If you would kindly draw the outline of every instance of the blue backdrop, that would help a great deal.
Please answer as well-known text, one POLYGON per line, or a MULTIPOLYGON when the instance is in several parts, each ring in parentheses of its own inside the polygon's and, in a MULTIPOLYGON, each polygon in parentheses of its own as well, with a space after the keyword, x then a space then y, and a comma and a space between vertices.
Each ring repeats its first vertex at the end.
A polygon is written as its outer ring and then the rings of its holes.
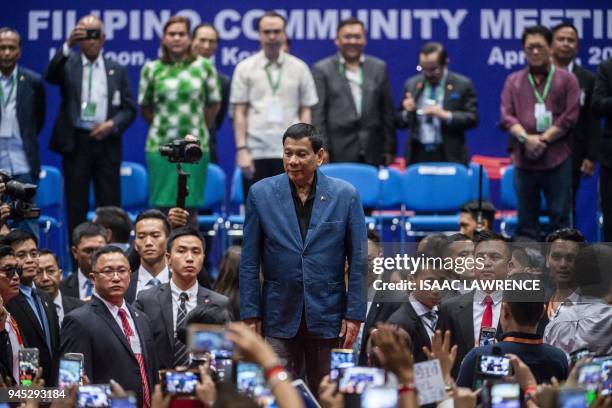
MULTIPOLYGON (((221 3, 190 0, 160 1, 63 1, 30 0, 11 4, 0 16, 0 26, 12 26, 22 34, 23 52, 20 64, 41 72, 81 16, 91 13, 98 14, 105 23, 106 34, 105 55, 127 66, 136 95, 140 69, 145 61, 156 58, 163 24, 170 15, 179 14, 189 17, 193 23, 212 22, 220 32, 221 41, 216 57, 217 68, 230 76, 236 63, 258 49, 255 21, 267 9, 275 9, 288 17, 288 34, 291 39, 291 53, 311 64, 336 51, 333 42, 338 21, 352 15, 364 21, 368 29, 368 42, 366 52, 387 61, 396 105, 400 102, 404 80, 415 73, 418 49, 427 40, 442 41, 449 48, 450 68, 471 78, 474 82, 479 99, 480 125, 469 133, 470 154, 505 156, 506 136, 497 129, 499 97, 506 75, 524 65, 524 57, 520 49, 520 37, 524 27, 539 23, 550 26, 567 19, 573 22, 580 32, 581 40, 579 58, 582 65, 593 71, 603 59, 612 57, 612 11, 608 2, 600 0, 564 0, 556 3, 554 9, 545 1, 526 1, 504 2, 502 7, 486 0, 473 0, 468 3, 455 1, 349 1, 332 0, 268 2, 261 0, 244 1, 230 0, 221 3)), ((587 179, 583 185, 579 202, 579 226, 593 237, 595 233, 596 179, 587 179)), ((144 143, 148 129, 140 116, 124 135, 124 159, 144 163, 144 143)), ((59 94, 56 87, 48 86, 46 126, 41 137, 42 159, 44 164, 60 165, 60 157, 47 150, 49 136, 59 103, 59 94)), ((219 153, 222 166, 230 175, 234 165, 234 143, 230 124, 226 122, 219 136, 219 153)), ((399 153, 403 153, 405 137, 404 132, 399 132, 399 153)))

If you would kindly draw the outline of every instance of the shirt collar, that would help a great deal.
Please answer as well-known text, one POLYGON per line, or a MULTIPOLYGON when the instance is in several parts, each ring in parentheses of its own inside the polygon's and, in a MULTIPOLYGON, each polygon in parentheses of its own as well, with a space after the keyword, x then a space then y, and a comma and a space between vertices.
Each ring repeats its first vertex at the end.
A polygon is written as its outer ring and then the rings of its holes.
MULTIPOLYGON (((346 60, 344 58, 341 53, 338 53, 338 56, 340 64, 344 65, 346 64, 346 60)), ((359 58, 359 63, 362 64, 365 62, 365 55, 366 54, 362 53, 359 58)))
POLYGON ((189 300, 195 300, 197 297, 198 288, 198 284, 197 279, 194 283, 190 288, 184 291, 177 287, 174 282, 170 279, 170 284, 172 296, 178 298, 180 294, 180 293, 185 292, 189 295, 189 300))
MULTIPOLYGON (((97 58, 93 61, 93 65, 97 68, 103 66, 103 59, 101 51, 97 58)), ((83 66, 87 66, 90 62, 90 61, 82 52, 81 54, 81 58, 82 64, 83 66)))
POLYGON ((436 307, 435 305, 433 309, 430 309, 418 300, 414 295, 415 294, 411 292, 409 296, 409 300, 416 314, 420 317, 429 313, 432 311, 437 311, 437 305, 436 307))
POLYGON ((484 304, 484 300, 487 295, 489 295, 492 299, 494 304, 496 305, 500 303, 502 301, 503 293, 502 291, 495 291, 489 294, 485 292, 480 290, 476 290, 474 294, 474 303, 479 304, 484 304))
POLYGON ((77 270, 77 276, 79 288, 86 288, 87 283, 89 280, 89 278, 84 275, 81 271, 79 267, 77 270))
POLYGON ((261 54, 261 64, 263 68, 265 68, 270 65, 275 64, 273 65, 281 66, 284 64, 286 57, 285 53, 282 51, 280 51, 279 56, 276 61, 276 62, 272 63, 265 55, 264 51, 262 50, 258 52, 262 53, 261 54))
POLYGON ((31 297, 33 287, 32 285, 28 286, 24 285, 25 284, 20 284, 20 291, 26 295, 27 297, 31 297))
POLYGON ((543 338, 543 336, 536 333, 514 332, 504 332, 501 340, 502 342, 504 338, 509 337, 513 337, 522 339, 535 340, 539 340, 543 338))
POLYGON ((93 296, 95 296, 101 300, 106 306, 113 317, 117 317, 119 309, 124 309, 129 316, 129 309, 127 309, 125 301, 123 300, 121 306, 117 306, 109 302, 103 298, 94 290, 93 296))
POLYGON ((8 81, 12 78, 16 78, 18 69, 18 65, 16 65, 10 75, 6 76, 5 76, 2 74, 0 74, 0 79, 2 79, 4 81, 8 81))
MULTIPOLYGON (((312 199, 313 199, 316 193, 317 177, 317 171, 315 171, 310 191, 306 201, 307 202, 312 199)), ((288 181, 291 189, 291 193, 294 200, 298 200, 301 204, 301 200, 300 200, 297 192, 297 188, 294 184, 289 178, 288 181)))
MULTIPOLYGON (((138 280, 142 285, 146 285, 150 280, 154 278, 150 273, 150 272, 145 269, 142 264, 141 264, 138 270, 138 280)), ((170 279, 169 269, 166 265, 156 277, 161 283, 167 283, 170 279)))
POLYGON ((62 307, 62 296, 61 291, 58 290, 56 297, 53 299, 53 303, 61 307, 62 307))

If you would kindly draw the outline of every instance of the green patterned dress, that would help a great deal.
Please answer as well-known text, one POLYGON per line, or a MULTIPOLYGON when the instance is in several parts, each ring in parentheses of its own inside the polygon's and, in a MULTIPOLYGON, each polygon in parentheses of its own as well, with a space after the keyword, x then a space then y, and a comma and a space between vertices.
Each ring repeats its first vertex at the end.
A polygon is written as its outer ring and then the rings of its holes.
POLYGON ((187 208, 197 208, 203 206, 207 167, 209 158, 208 141, 209 136, 204 115, 205 103, 212 104, 221 100, 216 69, 206 58, 198 58, 176 63, 164 63, 159 60, 151 61, 145 64, 141 72, 138 100, 140 105, 151 107, 155 118, 150 126, 145 148, 149 179, 149 190, 150 204, 155 207, 172 207, 176 205, 177 185, 176 165, 168 162, 158 151, 159 147, 177 138, 183 138, 187 133, 198 137, 203 151, 203 156, 199 163, 184 165, 183 169, 190 174, 188 181, 188 195, 186 201, 187 208))

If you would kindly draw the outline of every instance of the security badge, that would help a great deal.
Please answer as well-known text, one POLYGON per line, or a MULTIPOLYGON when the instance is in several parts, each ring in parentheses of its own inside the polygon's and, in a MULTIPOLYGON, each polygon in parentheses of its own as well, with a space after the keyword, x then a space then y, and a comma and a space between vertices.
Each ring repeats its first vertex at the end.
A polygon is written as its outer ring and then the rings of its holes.
POLYGON ((548 130, 552 125, 552 113, 546 109, 545 103, 536 103, 534 106, 534 114, 536 121, 536 132, 544 132, 548 130))

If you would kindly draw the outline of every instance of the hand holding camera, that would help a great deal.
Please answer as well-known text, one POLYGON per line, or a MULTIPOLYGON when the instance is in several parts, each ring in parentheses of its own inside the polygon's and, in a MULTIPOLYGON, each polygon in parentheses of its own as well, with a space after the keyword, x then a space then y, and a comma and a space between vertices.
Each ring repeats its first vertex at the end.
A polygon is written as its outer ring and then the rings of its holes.
POLYGON ((0 183, 3 187, 4 195, 8 196, 12 201, 8 204, 8 211, 4 205, 0 207, 0 226, 2 226, 6 219, 13 219, 17 220, 30 219, 37 219, 40 215, 40 209, 35 206, 35 198, 37 189, 36 185, 26 183, 22 183, 14 179, 11 175, 0 169, 0 183))
POLYGON ((68 47, 72 48, 79 42, 86 40, 95 39, 101 39, 101 29, 87 29, 80 25, 77 25, 71 32, 67 42, 68 47))

